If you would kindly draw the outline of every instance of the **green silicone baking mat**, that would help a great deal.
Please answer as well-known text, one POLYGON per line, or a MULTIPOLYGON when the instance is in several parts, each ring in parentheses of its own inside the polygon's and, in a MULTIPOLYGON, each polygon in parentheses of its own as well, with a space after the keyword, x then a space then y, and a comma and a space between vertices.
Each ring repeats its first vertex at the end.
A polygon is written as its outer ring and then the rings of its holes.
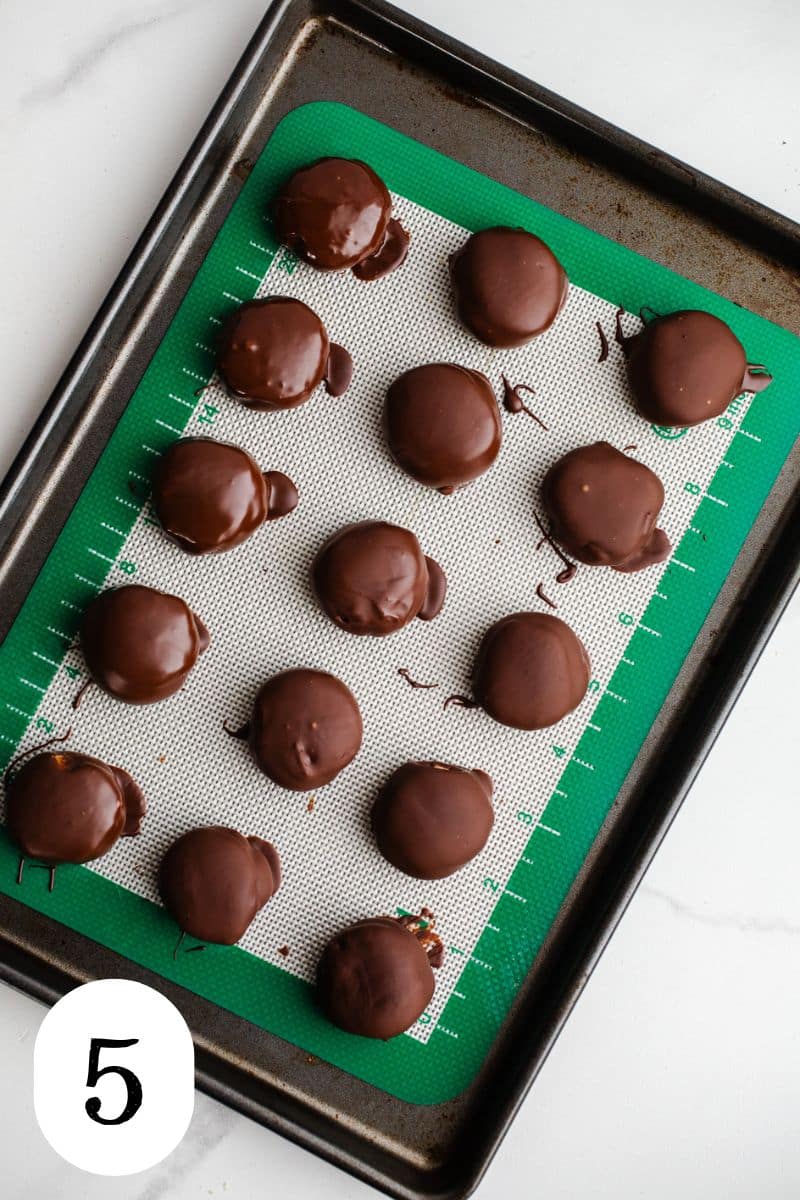
POLYGON ((0 890, 249 1021, 407 1101, 432 1104, 459 1094, 478 1070, 800 430, 800 342, 788 332, 344 105, 313 102, 284 117, 251 171, 0 650, 0 740, 2 760, 72 726, 70 745, 128 768, 148 794, 149 810, 140 837, 124 840, 92 867, 59 867, 50 893, 45 871, 29 869, 17 886, 17 851, 0 838, 0 890), (550 463, 569 448, 602 438, 625 448, 660 474, 667 490, 662 522, 675 547, 669 562, 632 576, 583 567, 568 585, 555 582, 561 565, 535 529, 538 483, 550 463), (448 498, 419 487, 392 464, 382 440, 380 414, 387 384, 410 365, 453 360, 486 371, 500 396, 502 375, 535 389, 527 399, 546 429, 525 414, 504 414, 504 445, 495 468, 464 491, 448 498), (363 915, 421 909, 432 908, 447 949, 432 1007, 409 1033, 384 1044, 343 1034, 316 1014, 310 982, 321 945, 336 928, 363 915), (294 168, 323 154, 363 158, 385 179, 413 241, 406 266, 378 283, 315 272, 276 245, 267 213, 277 184, 294 168), (157 456, 183 432, 238 442, 266 468, 284 470, 300 485, 300 507, 230 554, 194 561, 165 540, 147 507, 148 481, 157 456), (775 379, 761 394, 737 397, 726 414, 688 432, 652 427, 632 410, 616 328, 635 332, 643 306, 661 312, 698 306, 723 318, 775 379), (182 594, 208 625, 213 641, 179 694, 159 705, 131 709, 92 689, 75 712, 70 705, 86 676, 75 636, 83 606, 102 588, 136 580, 182 594), (314 603, 307 575, 316 546, 341 524, 371 516, 409 526, 448 573, 449 595, 441 617, 385 639, 352 638, 329 623, 314 603), (220 322, 239 301, 269 293, 295 295, 308 301, 355 360, 354 384, 341 399, 318 394, 297 411, 259 415, 233 402, 214 382, 214 339, 220 322), (407 758, 434 758, 486 769, 495 778, 495 828, 485 852, 457 876, 428 884, 406 878, 380 859, 368 833, 370 800, 387 773, 407 758), (449 694, 468 691, 471 660, 485 628, 508 611, 546 608, 536 585, 586 642, 594 669, 589 694, 576 712, 552 729, 530 734, 503 728, 478 711, 442 705, 449 694), (360 699, 365 729, 363 752, 340 777, 313 797, 283 792, 258 773, 244 746, 226 736, 222 722, 241 723, 262 680, 292 665, 320 666, 340 675, 360 699), (283 858, 285 882, 237 947, 174 952, 177 928, 157 902, 154 871, 166 844, 194 824, 221 822, 275 840, 283 858), (518 350, 491 351, 471 337, 454 318, 446 259, 470 231, 495 224, 521 225, 542 237, 565 265, 572 283, 567 306, 549 333, 518 350), (397 672, 401 667, 434 688, 415 691, 397 672))

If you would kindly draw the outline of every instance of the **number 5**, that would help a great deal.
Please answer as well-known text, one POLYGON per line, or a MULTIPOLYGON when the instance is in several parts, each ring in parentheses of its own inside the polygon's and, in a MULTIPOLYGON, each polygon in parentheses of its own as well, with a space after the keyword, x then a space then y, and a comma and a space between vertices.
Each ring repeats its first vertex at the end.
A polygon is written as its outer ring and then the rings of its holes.
POLYGON ((119 1125, 131 1119, 138 1111, 142 1103, 142 1086, 137 1076, 127 1068, 115 1065, 99 1068, 99 1052, 104 1048, 125 1048, 138 1043, 138 1038, 122 1040, 91 1038, 88 1070, 86 1087, 94 1087, 102 1076, 111 1073, 117 1074, 124 1080, 127 1091, 126 1103, 120 1114, 114 1118, 105 1118, 100 1115, 101 1101, 96 1095, 86 1101, 85 1108, 88 1116, 94 1121, 103 1125, 119 1125))

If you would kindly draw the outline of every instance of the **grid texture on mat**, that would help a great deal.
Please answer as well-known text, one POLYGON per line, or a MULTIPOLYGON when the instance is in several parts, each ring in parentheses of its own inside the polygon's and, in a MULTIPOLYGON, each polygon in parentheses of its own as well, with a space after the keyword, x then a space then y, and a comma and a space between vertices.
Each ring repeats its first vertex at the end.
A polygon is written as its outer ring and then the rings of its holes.
MULTIPOLYGON (((185 985, 406 1098, 428 1101, 456 1093, 478 1065, 635 753, 719 586, 709 570, 702 583, 699 554, 715 544, 732 563, 743 535, 732 523, 734 475, 743 513, 760 502, 754 462, 763 438, 742 428, 751 398, 741 397, 724 418, 675 437, 648 425, 631 408, 621 349, 614 339, 617 305, 574 283, 554 328, 524 348, 497 352, 480 345, 454 318, 447 258, 467 238, 467 228, 396 191, 394 209, 413 236, 404 268, 371 286, 345 274, 321 275, 275 247, 263 218, 265 195, 288 163, 338 151, 363 153, 388 179, 395 169, 432 191, 466 170, 349 110, 313 105, 283 122, 259 161, 190 293, 151 367, 151 413, 134 398, 98 469, 110 471, 104 493, 89 485, 76 511, 122 539, 112 554, 81 546, 114 586, 131 579, 183 595, 210 629, 212 641, 179 694, 158 705, 128 708, 94 689, 73 715, 70 708, 84 664, 73 646, 47 685, 25 676, 16 710, 31 723, 7 743, 35 744, 49 727, 74 726, 70 745, 127 767, 142 785, 151 803, 140 837, 124 840, 88 870, 69 871, 53 900, 28 890, 22 898, 100 939, 185 985), (542 475, 559 454, 603 437, 656 470, 667 490, 661 522, 676 549, 671 562, 630 576, 583 566, 567 586, 555 582, 561 563, 539 536, 534 520, 542 475), (324 941, 345 923, 373 913, 417 910, 432 908, 447 949, 431 1008, 405 1038, 378 1047, 337 1033, 314 1015, 306 986, 324 941), (500 397, 503 375, 536 391, 525 398, 547 429, 524 414, 503 414, 503 447, 493 470, 453 497, 422 488, 392 464, 381 432, 381 411, 388 383, 412 365, 445 359, 485 371, 500 397), (300 487, 300 507, 231 553, 194 560, 170 544, 136 499, 161 448, 183 430, 242 444, 264 468, 285 471, 300 487), (212 342, 224 308, 255 293, 295 295, 310 304, 356 361, 353 384, 341 399, 318 392, 301 409, 269 415, 248 411, 213 384, 197 399, 192 391, 212 377, 212 342), (218 948, 169 960, 174 926, 150 904, 159 857, 176 835, 203 823, 221 823, 274 840, 281 853, 285 881, 234 950, 218 948), (443 614, 385 639, 353 638, 328 622, 311 593, 308 570, 318 545, 342 524, 366 518, 382 518, 411 528, 449 577, 443 614), (468 691, 471 666, 481 635, 492 622, 513 610, 549 610, 536 591, 538 584, 587 645, 592 663, 591 689, 577 711, 553 729, 530 734, 500 727, 481 712, 442 706, 447 696, 468 691), (380 859, 369 832, 370 801, 390 771, 409 758, 432 758, 487 770, 495 781, 495 827, 485 851, 454 877, 429 883, 410 880, 380 859), (282 791, 257 771, 245 746, 223 731, 246 720, 256 689, 272 673, 299 664, 331 670, 355 691, 364 718, 364 743, 356 761, 314 797, 282 791), (101 877, 123 888, 96 894, 92 930, 81 915, 101 877), (399 667, 436 688, 415 691, 398 674, 399 667), (598 322, 611 348, 601 363, 598 322), (617 682, 636 670, 639 692, 617 682), (672 624, 657 614, 672 599, 672 624)), ((621 294, 643 261, 480 177, 464 190, 464 222, 474 229, 524 207, 529 229, 556 222, 586 281, 601 250, 621 294), (475 194, 497 197, 497 212, 475 212, 475 194)), ((58 628, 46 626, 63 655, 79 610, 49 562, 40 579, 38 602, 60 604, 58 628)), ((654 281, 667 274, 676 299, 695 287, 648 263, 654 281)), ((28 609, 16 623, 30 629, 39 610, 28 609)), ((629 312, 621 320, 627 334, 640 326, 629 312)), ((32 654, 58 667, 53 649, 32 654)))

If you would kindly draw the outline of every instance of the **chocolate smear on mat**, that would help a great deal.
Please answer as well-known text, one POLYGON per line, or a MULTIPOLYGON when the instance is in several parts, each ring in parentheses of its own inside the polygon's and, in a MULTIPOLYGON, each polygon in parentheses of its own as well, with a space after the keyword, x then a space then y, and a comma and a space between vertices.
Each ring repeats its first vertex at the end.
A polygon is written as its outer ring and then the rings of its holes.
POLYGON ((331 341, 324 383, 325 389, 328 395, 337 397, 343 394, 350 384, 353 373, 353 359, 345 347, 331 341))
POLYGON ((479 707, 478 703, 472 698, 466 695, 460 694, 452 694, 446 698, 443 704, 443 709, 447 709, 451 704, 455 706, 470 709, 479 707))
POLYGON ((403 227, 398 219, 392 217, 388 224, 382 245, 374 254, 358 263, 352 269, 353 274, 362 281, 371 281, 384 277, 402 265, 407 255, 411 236, 403 227))
POLYGON ((279 947, 277 952, 283 957, 287 957, 290 953, 290 949, 287 944, 279 947))
POLYGON ((598 364, 606 361, 609 355, 609 344, 607 338, 600 321, 596 321, 596 327, 600 342, 600 351, 598 359, 598 364))

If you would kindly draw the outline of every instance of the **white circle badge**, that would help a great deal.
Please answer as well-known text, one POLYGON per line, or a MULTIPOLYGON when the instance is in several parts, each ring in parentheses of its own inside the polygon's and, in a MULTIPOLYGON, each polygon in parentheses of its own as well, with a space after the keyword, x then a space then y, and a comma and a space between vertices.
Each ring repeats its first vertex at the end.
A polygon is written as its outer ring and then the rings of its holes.
POLYGON ((190 1032, 180 1012, 165 996, 143 984, 122 978, 90 982, 69 992, 47 1013, 39 1030, 34 1048, 34 1107, 39 1126, 53 1149, 71 1164, 97 1175, 120 1176, 138 1173, 160 1162, 180 1143, 189 1125, 194 1108, 194 1050, 190 1032))

